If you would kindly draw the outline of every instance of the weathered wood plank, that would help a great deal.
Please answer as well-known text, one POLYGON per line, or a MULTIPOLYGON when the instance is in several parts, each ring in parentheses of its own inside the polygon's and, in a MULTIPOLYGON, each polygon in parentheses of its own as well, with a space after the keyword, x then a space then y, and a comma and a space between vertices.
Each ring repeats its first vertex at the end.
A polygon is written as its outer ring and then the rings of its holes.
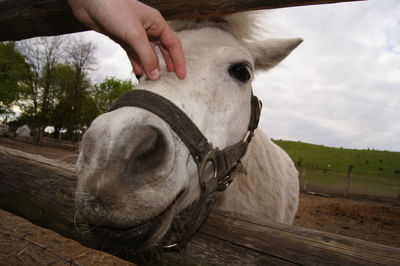
POLYGON ((307 262, 307 265, 321 265, 322 260, 324 265, 343 265, 351 263, 351 265, 394 265, 399 262, 396 253, 397 248, 382 249, 381 245, 351 238, 316 231, 312 231, 300 227, 283 225, 269 222, 261 219, 243 217, 232 213, 228 214, 212 213, 205 224, 200 230, 201 233, 207 233, 217 237, 222 238, 232 243, 260 251, 268 250, 275 255, 288 261, 296 262, 307 262), (381 256, 385 259, 377 261, 376 258, 381 256), (237 236, 247 236, 238 240, 237 236), (264 237, 268 234, 268 238, 264 237))
MULTIPOLYGON (((76 20, 71 11, 66 0, 0 0, 0 41, 13 40, 19 40, 37 36, 46 36, 64 34, 88 30, 76 20)), ((143 2, 158 9, 168 19, 195 17, 216 16, 250 10, 279 8, 286 7, 344 2, 359 1, 365 0, 239 0, 199 0, 195 1, 185 0, 143 0, 143 2)))
MULTIPOLYGON (((296 265, 300 264, 309 265, 400 265, 400 249, 385 246, 364 241, 325 233, 293 226, 273 223, 262 219, 253 218, 225 212, 216 211, 211 214, 206 222, 194 236, 185 249, 179 252, 164 253, 155 258, 156 261, 162 260, 168 265, 296 265)), ((131 261, 138 262, 136 257, 132 256, 133 249, 115 249, 112 244, 107 245, 78 232, 76 224, 80 227, 85 223, 79 216, 75 217, 74 202, 74 192, 76 184, 76 177, 73 171, 73 165, 64 164, 36 155, 28 154, 0 146, 0 207, 6 210, 26 218, 36 224, 53 230, 63 235, 76 240, 86 246, 106 251, 112 254, 131 261)))

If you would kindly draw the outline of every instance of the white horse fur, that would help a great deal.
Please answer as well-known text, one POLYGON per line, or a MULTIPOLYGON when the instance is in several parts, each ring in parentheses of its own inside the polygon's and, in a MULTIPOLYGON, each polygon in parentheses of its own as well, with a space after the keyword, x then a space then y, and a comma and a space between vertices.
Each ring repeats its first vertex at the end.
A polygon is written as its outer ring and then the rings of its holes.
MULTIPOLYGON (((197 167, 187 148, 166 122, 152 113, 135 107, 125 107, 104 114, 95 119, 83 138, 82 149, 77 164, 78 178, 77 201, 78 210, 90 223, 100 226, 106 226, 123 230, 147 223, 162 214, 161 225, 148 237, 147 245, 152 245, 160 240, 168 229, 174 216, 194 202, 200 195, 197 167)), ((163 65, 160 81, 143 80, 136 88, 154 92, 168 99, 182 109, 193 121, 213 145, 222 149, 243 139, 247 131, 250 114, 251 83, 255 70, 267 70, 276 65, 301 43, 302 39, 270 39, 262 41, 251 40, 251 36, 243 33, 249 32, 249 28, 240 25, 249 25, 249 19, 242 16, 234 16, 227 19, 216 19, 205 21, 184 21, 173 24, 183 45, 187 63, 187 78, 179 81, 173 73, 167 73, 163 65), (251 79, 245 83, 228 73, 229 66, 242 61, 250 66, 251 79)), ((298 174, 294 165, 288 155, 268 138, 260 129, 256 129, 254 137, 242 161, 242 165, 228 189, 220 195, 216 208, 243 214, 267 218, 273 221, 289 224, 293 222, 298 203, 298 174)))

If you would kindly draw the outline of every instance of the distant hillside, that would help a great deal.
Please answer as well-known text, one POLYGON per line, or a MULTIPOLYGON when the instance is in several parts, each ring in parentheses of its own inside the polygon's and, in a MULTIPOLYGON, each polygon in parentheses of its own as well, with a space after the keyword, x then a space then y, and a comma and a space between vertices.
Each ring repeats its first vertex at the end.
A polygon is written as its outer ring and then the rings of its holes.
POLYGON ((290 156, 298 168, 301 167, 312 169, 318 169, 331 171, 346 172, 349 165, 353 165, 353 173, 357 174, 378 176, 382 176, 390 178, 400 179, 400 152, 396 152, 369 150, 360 150, 328 147, 321 145, 310 144, 301 142, 278 140, 274 140, 274 142, 285 150, 290 156))

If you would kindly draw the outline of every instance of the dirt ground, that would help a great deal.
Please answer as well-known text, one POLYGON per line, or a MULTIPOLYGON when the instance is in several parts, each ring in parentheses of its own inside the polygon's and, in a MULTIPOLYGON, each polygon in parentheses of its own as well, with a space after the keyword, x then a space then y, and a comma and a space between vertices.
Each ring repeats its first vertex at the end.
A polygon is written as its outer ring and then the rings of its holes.
POLYGON ((7 138, 0 137, 0 144, 2 146, 19 150, 29 153, 34 154, 39 154, 45 157, 61 161, 68 163, 74 164, 78 156, 77 151, 61 149, 56 148, 47 146, 41 146, 12 140, 7 138))
POLYGON ((330 198, 306 194, 302 193, 300 197, 299 209, 295 219, 294 224, 302 227, 360 239, 381 244, 400 248, 400 205, 395 203, 367 201, 341 198, 330 198))
MULTIPOLYGON (((294 224, 303 227, 356 238, 400 248, 400 205, 394 203, 322 197, 317 195, 301 194, 299 210, 295 220, 294 224)), ((65 238, 52 231, 36 226, 24 219, 4 211, 0 210, 0 265, 126 265, 134 265, 111 255, 84 247, 75 241, 65 238)), ((12 141, 0 137, 0 144, 7 147, 19 149, 29 153, 38 154, 72 164, 77 158, 76 152, 12 141)))

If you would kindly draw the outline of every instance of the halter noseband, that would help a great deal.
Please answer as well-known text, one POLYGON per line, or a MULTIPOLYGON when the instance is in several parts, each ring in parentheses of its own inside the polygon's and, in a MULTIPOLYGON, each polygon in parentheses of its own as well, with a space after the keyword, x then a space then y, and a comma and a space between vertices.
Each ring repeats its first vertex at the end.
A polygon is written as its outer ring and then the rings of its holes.
POLYGON ((151 112, 163 119, 182 140, 189 150, 198 167, 199 181, 201 188, 201 194, 195 206, 190 207, 190 210, 185 210, 190 217, 188 223, 187 229, 179 233, 178 237, 172 235, 178 232, 169 232, 170 237, 168 243, 173 238, 173 244, 164 243, 164 249, 178 249, 184 246, 205 220, 216 195, 216 191, 224 191, 233 180, 232 173, 244 155, 251 140, 255 129, 257 128, 262 105, 258 98, 252 94, 251 99, 251 114, 247 132, 245 137, 237 143, 220 150, 212 145, 187 115, 177 106, 167 99, 150 91, 134 89, 125 93, 116 100, 111 107, 110 112, 119 108, 128 106, 141 108, 151 112))

